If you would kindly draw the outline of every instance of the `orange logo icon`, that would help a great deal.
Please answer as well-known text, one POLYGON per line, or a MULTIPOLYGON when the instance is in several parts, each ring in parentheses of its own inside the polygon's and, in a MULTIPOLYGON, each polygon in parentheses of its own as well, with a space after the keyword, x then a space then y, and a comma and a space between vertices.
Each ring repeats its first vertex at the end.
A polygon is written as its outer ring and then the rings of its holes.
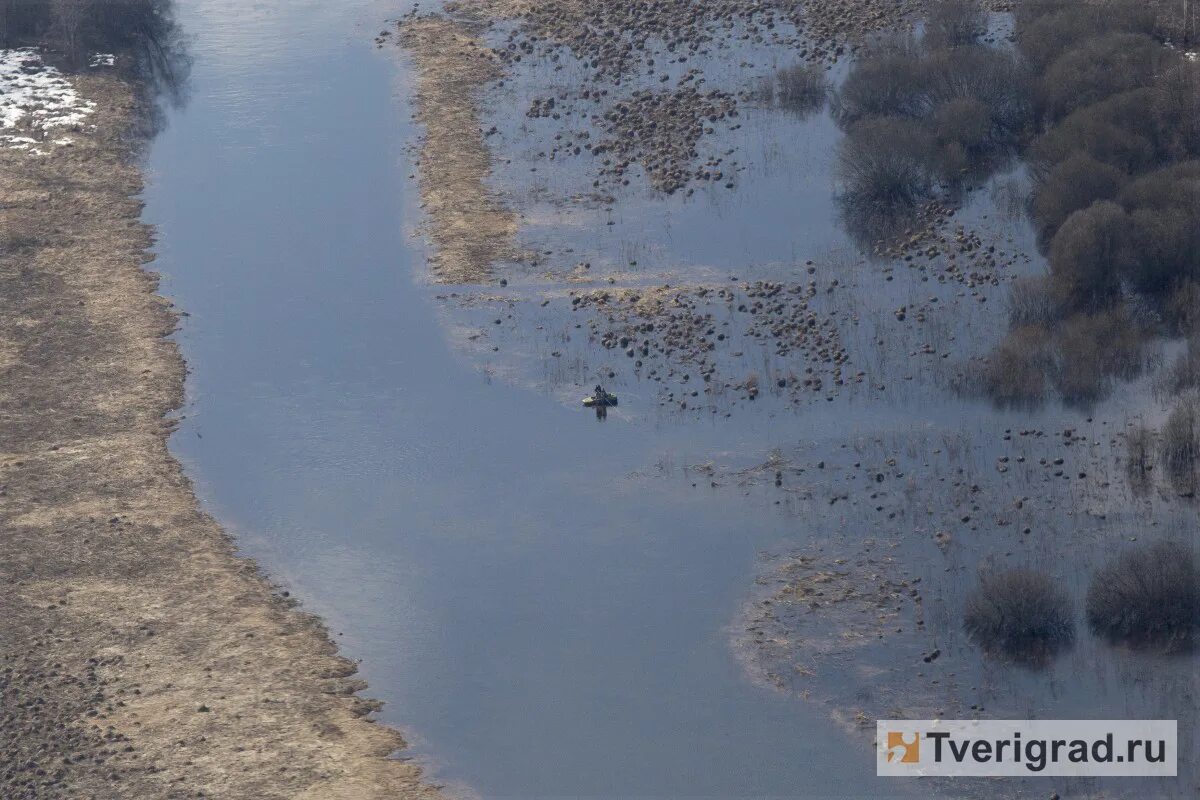
POLYGON ((888 731, 887 736, 887 762, 912 763, 919 763, 920 757, 919 734, 888 731))

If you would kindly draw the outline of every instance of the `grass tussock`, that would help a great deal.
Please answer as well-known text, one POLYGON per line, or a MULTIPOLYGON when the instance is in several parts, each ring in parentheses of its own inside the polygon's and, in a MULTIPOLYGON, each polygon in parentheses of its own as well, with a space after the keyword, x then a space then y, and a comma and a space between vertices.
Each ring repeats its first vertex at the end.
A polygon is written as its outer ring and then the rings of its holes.
POLYGON ((816 112, 824 106, 829 94, 830 85, 823 69, 818 65, 800 63, 780 69, 769 83, 769 91, 771 100, 774 105, 799 115, 805 115, 816 112))
POLYGON ((1094 575, 1086 598, 1086 616, 1093 631, 1112 641, 1138 646, 1158 646, 1169 650, 1190 649, 1200 610, 1200 590, 1198 586, 1193 550, 1179 543, 1163 541, 1122 552, 1094 575))
POLYGON ((1200 331, 1192 335, 1188 340, 1185 348, 1167 370, 1163 378, 1163 387, 1168 393, 1177 395, 1195 389, 1200 389, 1200 331))
POLYGON ((1069 599, 1047 575, 1028 569, 1013 569, 982 576, 978 588, 968 597, 964 615, 964 628, 970 638, 983 649, 1028 664, 1040 664, 1069 643, 1074 635, 1073 610, 1069 599))
POLYGON ((1125 465, 1127 478, 1131 486, 1140 493, 1151 485, 1151 472, 1154 467, 1155 441, 1154 432, 1144 424, 1138 424, 1130 429, 1125 437, 1126 457, 1125 465))
POLYGON ((1197 468, 1200 463, 1200 400, 1194 395, 1187 395, 1179 401, 1166 420, 1160 433, 1160 458, 1171 479, 1186 490, 1194 487, 1197 474, 1197 468))

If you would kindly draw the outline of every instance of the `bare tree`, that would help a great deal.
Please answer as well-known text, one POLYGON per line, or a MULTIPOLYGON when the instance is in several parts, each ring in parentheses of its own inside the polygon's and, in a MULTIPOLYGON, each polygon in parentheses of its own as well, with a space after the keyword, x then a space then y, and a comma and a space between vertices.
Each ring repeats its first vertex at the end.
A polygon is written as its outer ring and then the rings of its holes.
POLYGON ((83 51, 84 41, 83 37, 84 27, 88 19, 93 0, 52 0, 51 9, 54 28, 58 38, 59 44, 71 68, 78 68, 82 63, 84 55, 83 51))

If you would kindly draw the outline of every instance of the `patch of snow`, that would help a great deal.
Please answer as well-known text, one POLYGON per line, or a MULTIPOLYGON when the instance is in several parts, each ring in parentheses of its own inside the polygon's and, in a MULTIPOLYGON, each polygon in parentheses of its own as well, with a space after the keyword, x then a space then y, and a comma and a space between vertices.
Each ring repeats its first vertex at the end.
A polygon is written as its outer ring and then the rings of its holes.
POLYGON ((1196 61, 1200 56, 1200 51, 1188 51, 1183 54, 1185 59, 1189 61, 1196 61))
POLYGON ((0 49, 0 146, 28 150, 32 153, 44 153, 30 145, 38 141, 28 136, 8 133, 11 129, 20 129, 23 134, 60 128, 78 127, 96 109, 94 104, 80 97, 72 85, 60 71, 45 64, 37 50, 30 48, 16 49, 0 49))
POLYGON ((89 62, 89 66, 93 68, 105 66, 113 66, 115 62, 115 54, 107 54, 97 53, 92 56, 89 62))

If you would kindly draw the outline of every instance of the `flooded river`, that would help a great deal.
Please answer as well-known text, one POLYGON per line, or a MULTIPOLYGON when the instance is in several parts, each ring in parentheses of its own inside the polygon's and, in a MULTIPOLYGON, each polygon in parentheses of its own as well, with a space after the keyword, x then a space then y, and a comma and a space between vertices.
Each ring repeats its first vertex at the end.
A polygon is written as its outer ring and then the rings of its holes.
POLYGON ((417 204, 404 149, 412 140, 404 70, 369 43, 391 11, 367 0, 345 3, 199 1, 180 5, 195 61, 189 101, 150 150, 146 220, 158 226, 157 265, 164 275, 163 291, 188 313, 179 335, 190 369, 186 418, 173 442, 209 508, 267 570, 327 620, 386 706, 381 719, 403 728, 432 778, 487 797, 872 794, 873 753, 856 747, 818 710, 750 683, 731 652, 727 627, 754 574, 757 549, 794 535, 793 523, 761 505, 743 507, 679 481, 647 487, 629 475, 667 458, 761 445, 767 426, 603 424, 550 398, 491 383, 452 353, 436 320, 418 246, 404 234, 417 204))
POLYGON ((521 154, 555 134, 524 119, 521 89, 494 91, 498 183, 506 184, 524 221, 521 246, 550 253, 544 269, 513 273, 512 297, 445 302, 451 287, 432 285, 420 237, 410 66, 394 48, 372 49, 372 38, 403 10, 378 2, 193 0, 178 9, 195 58, 190 99, 153 143, 148 160, 147 221, 157 226, 162 289, 186 314, 178 336, 190 368, 185 420, 172 441, 208 508, 275 579, 324 618, 386 707, 380 719, 403 730, 432 780, 480 797, 929 796, 929 787, 876 779, 869 734, 832 721, 879 716, 907 688, 937 711, 1077 716, 1180 716, 1195 692, 1193 659, 1120 653, 1089 637, 1046 672, 1022 672, 986 660, 962 638, 959 610, 981 564, 1035 564, 1051 570, 1077 597, 1112 544, 1151 527, 1179 539, 1194 527, 1194 509, 1162 497, 1132 501, 1114 464, 1123 425, 1157 411, 1146 381, 1089 410, 1002 411, 946 390, 951 373, 1003 332, 1003 280, 1040 269, 1024 217, 997 213, 1019 168, 970 195, 953 223, 983 230, 1003 263, 986 277, 864 257, 837 224, 830 163, 839 134, 827 111, 800 119, 748 108, 741 134, 718 130, 713 141, 749 160, 732 195, 716 187, 661 203, 637 185, 605 203, 563 207, 544 198, 588 187, 580 164, 534 174, 521 154), (644 284, 728 281, 731 269, 788 280, 792 262, 816 258, 823 292, 812 307, 831 315, 852 363, 871 378, 794 403, 771 388, 790 363, 752 342, 721 365, 756 366, 768 381, 755 403, 702 399, 683 413, 620 351, 600 352, 567 307, 573 261, 594 258, 597 276, 644 284), (925 627, 860 651, 849 647, 815 680, 763 680, 747 662, 745 627, 779 556, 813 549, 868 560, 884 551, 906 576, 924 581, 925 627), (622 405, 603 423, 576 405, 578 390, 609 365, 622 405), (465 347, 458 332, 495 331, 465 347), (778 451, 768 472, 746 472, 778 451))

